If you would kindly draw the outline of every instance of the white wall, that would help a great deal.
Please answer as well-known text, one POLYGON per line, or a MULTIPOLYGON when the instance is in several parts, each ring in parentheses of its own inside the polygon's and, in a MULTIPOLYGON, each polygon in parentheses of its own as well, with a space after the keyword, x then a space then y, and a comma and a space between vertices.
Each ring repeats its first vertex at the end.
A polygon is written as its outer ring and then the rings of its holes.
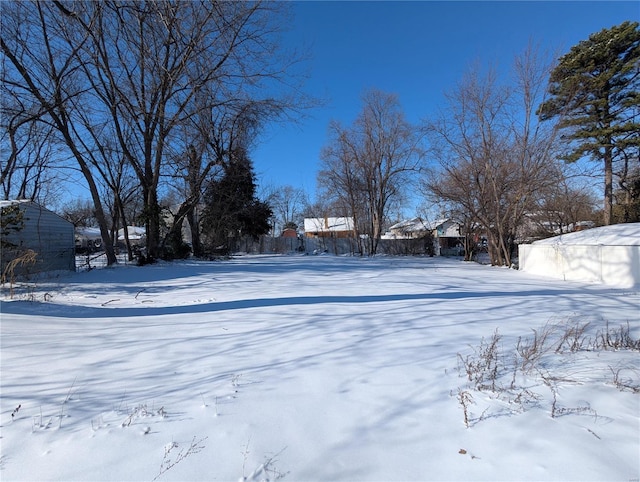
POLYGON ((599 245, 528 244, 519 246, 519 269, 526 272, 565 280, 599 282, 618 287, 627 287, 640 286, 640 246, 636 245, 619 246, 599 245))

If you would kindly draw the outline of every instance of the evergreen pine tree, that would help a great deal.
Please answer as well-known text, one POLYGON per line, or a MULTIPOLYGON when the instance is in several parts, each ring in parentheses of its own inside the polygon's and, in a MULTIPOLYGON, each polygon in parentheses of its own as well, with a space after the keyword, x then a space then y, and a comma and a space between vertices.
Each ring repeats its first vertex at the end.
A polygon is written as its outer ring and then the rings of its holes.
POLYGON ((240 236, 249 236, 255 239, 269 231, 270 227, 269 219, 272 215, 272 210, 267 204, 257 199, 255 177, 251 162, 243 150, 238 150, 231 155, 228 163, 224 166, 222 176, 210 182, 205 194, 205 208, 202 219, 202 231, 211 248, 217 248, 223 245, 227 251, 233 248, 230 243, 235 242, 240 236))
POLYGON ((564 157, 569 163, 588 156, 603 163, 605 180, 604 193, 604 224, 610 224, 612 220, 613 190, 613 163, 618 158, 628 158, 630 152, 635 152, 635 159, 640 145, 640 31, 638 22, 626 22, 593 34, 587 40, 581 41, 562 57, 550 76, 549 88, 550 98, 539 107, 538 114, 542 120, 557 118, 568 144, 564 157))

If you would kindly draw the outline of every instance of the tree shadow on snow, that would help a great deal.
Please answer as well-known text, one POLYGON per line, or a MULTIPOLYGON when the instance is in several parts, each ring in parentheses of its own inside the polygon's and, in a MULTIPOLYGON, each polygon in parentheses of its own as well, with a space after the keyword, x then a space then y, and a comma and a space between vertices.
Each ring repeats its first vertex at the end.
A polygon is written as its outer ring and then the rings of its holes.
POLYGON ((99 318, 151 316, 214 313, 222 311, 289 306, 333 304, 347 304, 351 305, 403 301, 451 301, 490 298, 501 298, 555 297, 582 293, 581 289, 553 290, 539 290, 500 292, 496 291, 449 291, 430 293, 415 293, 380 295, 329 296, 290 296, 252 299, 157 307, 146 305, 138 307, 117 307, 118 299, 111 300, 109 306, 93 307, 58 304, 54 302, 42 302, 22 301, 0 302, 1 313, 46 316, 62 316, 72 318, 99 318))

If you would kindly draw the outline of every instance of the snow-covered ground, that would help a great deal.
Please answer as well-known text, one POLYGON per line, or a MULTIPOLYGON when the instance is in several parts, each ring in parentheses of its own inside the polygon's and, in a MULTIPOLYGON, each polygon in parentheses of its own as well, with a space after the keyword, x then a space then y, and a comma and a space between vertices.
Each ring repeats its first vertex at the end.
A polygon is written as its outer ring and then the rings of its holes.
POLYGON ((332 481, 468 480, 638 480, 640 476, 640 363, 638 351, 596 348, 606 332, 640 338, 640 290, 615 290, 602 285, 550 280, 517 271, 437 258, 357 258, 322 256, 246 256, 223 262, 184 262, 140 267, 124 266, 81 273, 23 288, 9 301, 8 288, 3 291, 1 327, 0 474, 2 480, 224 481, 255 480, 332 481))

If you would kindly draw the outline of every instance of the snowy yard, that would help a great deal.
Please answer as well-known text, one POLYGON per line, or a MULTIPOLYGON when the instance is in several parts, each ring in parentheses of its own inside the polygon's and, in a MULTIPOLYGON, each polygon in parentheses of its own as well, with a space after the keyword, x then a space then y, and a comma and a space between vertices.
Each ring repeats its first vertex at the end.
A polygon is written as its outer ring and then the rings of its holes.
POLYGON ((310 481, 495 480, 638 480, 640 476, 640 352, 615 348, 617 341, 629 342, 640 338, 640 288, 614 289, 602 285, 552 280, 516 271, 438 258, 358 258, 323 256, 246 256, 223 262, 185 262, 142 267, 124 266, 75 274, 22 289, 9 301, 8 288, 2 291, 1 335, 0 478, 4 481, 22 480, 205 481, 271 480, 310 481))

